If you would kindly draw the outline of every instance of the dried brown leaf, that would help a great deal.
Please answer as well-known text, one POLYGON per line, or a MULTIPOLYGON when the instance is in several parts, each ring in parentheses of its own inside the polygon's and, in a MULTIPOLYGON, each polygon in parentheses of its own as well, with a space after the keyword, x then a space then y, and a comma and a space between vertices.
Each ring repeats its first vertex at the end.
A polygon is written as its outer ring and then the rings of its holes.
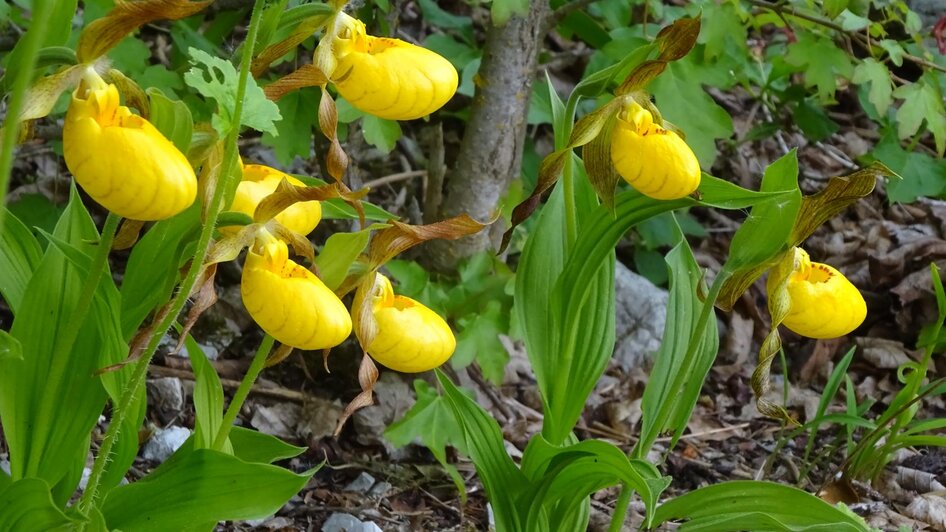
POLYGON ((265 363, 265 367, 271 367, 281 362, 290 356, 294 349, 293 347, 285 344, 280 344, 268 357, 265 363))
POLYGON ((289 74, 265 86, 263 90, 267 98, 273 101, 277 101, 282 97, 292 91, 307 87, 323 86, 329 81, 322 71, 312 64, 306 64, 289 74))
POLYGON ((691 18, 687 17, 679 18, 670 25, 660 30, 655 40, 660 53, 659 58, 667 62, 678 60, 686 56, 696 43, 700 31, 701 23, 700 16, 691 18))
POLYGON ((375 233, 370 243, 368 257, 371 268, 376 269, 395 256, 419 244, 430 240, 439 239, 453 240, 474 234, 493 223, 495 219, 484 224, 477 221, 467 215, 463 214, 437 223, 422 225, 411 225, 396 221, 389 221, 391 226, 375 233))
POLYGON ((529 218, 539 205, 542 194, 554 185, 575 148, 584 146, 598 137, 610 117, 616 115, 625 99, 621 98, 615 98, 591 113, 578 120, 575 124, 566 147, 555 151, 544 158, 540 165, 538 179, 536 186, 532 193, 515 207, 512 214, 510 228, 504 233, 499 251, 500 253, 506 249, 516 227, 529 218))
POLYGON ((326 15, 318 15, 306 19, 301 22, 291 34, 281 41, 268 46, 257 55, 253 60, 251 64, 251 72, 254 78, 257 78, 264 73, 271 63, 295 49, 300 44, 306 39, 312 36, 324 23, 327 17, 326 15))
POLYGON ((137 242, 145 222, 136 220, 124 219, 115 237, 113 245, 113 250, 123 250, 131 248, 137 242))
POLYGON ((138 1, 116 0, 115 6, 106 16, 94 21, 85 28, 80 36, 77 48, 77 56, 79 63, 87 63, 105 54, 129 34, 142 25, 157 20, 176 20, 190 16, 209 6, 212 0, 193 2, 186 0, 144 0, 138 1))
POLYGON ((256 222, 267 222, 284 210, 297 202, 312 201, 322 201, 334 198, 340 198, 354 208, 362 219, 362 226, 364 222, 364 215, 361 200, 368 192, 367 188, 352 193, 343 183, 336 183, 319 186, 296 186, 283 179, 279 184, 274 192, 265 198, 258 204, 253 217, 256 222))
POLYGON ((323 84, 322 90, 322 94, 319 105, 319 125, 322 132, 330 142, 330 146, 326 159, 326 164, 329 174, 338 182, 342 181, 348 165, 348 158, 341 146, 337 137, 337 110, 334 101, 323 84))
POLYGON ((214 304, 218 299, 214 284, 215 275, 217 267, 217 264, 209 264, 204 266, 198 274, 198 278, 191 293, 193 303, 184 322, 180 333, 178 343, 170 355, 175 355, 180 352, 190 331, 196 323, 200 316, 214 304))
POLYGON ((622 95, 643 89, 645 87, 665 70, 668 62, 659 59, 647 61, 638 66, 631 71, 619 87, 615 91, 615 95, 622 95))
POLYGON ((333 436, 337 438, 341 432, 345 423, 356 411, 373 404, 373 391, 379 375, 378 369, 370 357, 365 352, 359 370, 359 382, 363 391, 353 399, 345 409, 340 418, 333 436))

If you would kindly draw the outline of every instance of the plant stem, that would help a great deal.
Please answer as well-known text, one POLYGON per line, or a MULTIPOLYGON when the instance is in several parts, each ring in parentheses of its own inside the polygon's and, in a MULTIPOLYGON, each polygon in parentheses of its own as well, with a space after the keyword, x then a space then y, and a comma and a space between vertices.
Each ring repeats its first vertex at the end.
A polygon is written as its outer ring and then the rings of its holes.
MULTIPOLYGON (((57 339, 55 350, 57 358, 62 359, 69 356, 83 326, 87 322, 88 315, 103 273, 107 268, 107 260, 117 228, 120 217, 109 212, 102 230, 95 254, 92 258, 88 273, 80 289, 79 295, 69 321, 57 339)), ((64 364, 52 364, 46 381, 52 387, 56 387, 63 379, 62 373, 65 368, 64 364)), ((50 411, 61 406, 50 401, 42 401, 39 406, 38 419, 50 419, 50 411)), ((38 425, 36 428, 38 441, 45 441, 38 432, 48 432, 52 427, 38 425)), ((37 472, 31 468, 40 466, 31 462, 27 467, 26 475, 31 476, 37 472)))
POLYGON ((574 163, 570 154, 563 169, 562 181, 563 185, 566 233, 566 244, 565 249, 568 250, 574 243, 577 237, 577 221, 573 167, 574 163))
MULTIPOLYGON (((32 17, 29 28, 21 43, 21 51, 20 62, 14 76, 6 116, 2 130, 2 140, 0 140, 0 206, 4 206, 12 168, 14 150, 20 129, 19 118, 33 73, 36 58, 52 13, 52 2, 48 0, 35 0, 32 4, 32 17)), ((2 231, 5 213, 5 209, 0 209, 0 231, 2 231)), ((7 69, 7 76, 14 73, 7 69)))
POLYGON ((623 483, 621 491, 617 500, 610 524, 609 528, 609 532, 620 532, 623 526, 630 500, 633 490, 623 483))
POLYGON ((99 501, 98 487, 121 428, 142 386, 152 357, 161 339, 176 319, 193 289, 207 253, 218 215, 221 210, 224 190, 228 190, 228 181, 232 179, 235 165, 238 139, 247 81, 263 8, 264 0, 255 0, 246 42, 243 51, 237 94, 237 101, 234 109, 231 129, 227 137, 221 174, 213 193, 206 217, 203 223, 196 250, 189 269, 174 298, 167 316, 153 329, 146 349, 134 367, 134 372, 123 390, 121 398, 114 406, 113 416, 94 463, 87 487, 79 501, 79 510, 87 514, 99 501))
POLYGON ((228 407, 213 443, 213 449, 218 451, 222 450, 224 444, 227 440, 232 426, 257 378, 263 369, 274 342, 274 337, 266 334, 255 354, 250 366, 233 397, 228 407))

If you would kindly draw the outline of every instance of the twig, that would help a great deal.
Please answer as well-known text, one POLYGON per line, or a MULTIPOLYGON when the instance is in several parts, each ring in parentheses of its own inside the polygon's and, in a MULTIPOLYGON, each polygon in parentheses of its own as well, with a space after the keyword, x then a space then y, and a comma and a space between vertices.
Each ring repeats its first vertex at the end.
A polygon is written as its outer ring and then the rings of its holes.
MULTIPOLYGON (((280 387, 278 388, 272 388, 256 384, 251 388, 250 393, 256 395, 291 401, 302 404, 312 402, 314 398, 303 393, 280 387)), ((192 371, 172 368, 152 364, 149 367, 149 374, 153 376, 164 377, 174 377, 195 382, 196 378, 192 371)), ((240 385, 240 381, 231 379, 220 378, 221 383, 224 388, 234 390, 238 389, 240 385)))
POLYGON ((381 185, 387 184, 422 176, 427 174, 427 170, 412 170, 414 171, 401 172, 387 175, 377 179, 369 181, 364 183, 363 186, 369 188, 374 188, 381 185))

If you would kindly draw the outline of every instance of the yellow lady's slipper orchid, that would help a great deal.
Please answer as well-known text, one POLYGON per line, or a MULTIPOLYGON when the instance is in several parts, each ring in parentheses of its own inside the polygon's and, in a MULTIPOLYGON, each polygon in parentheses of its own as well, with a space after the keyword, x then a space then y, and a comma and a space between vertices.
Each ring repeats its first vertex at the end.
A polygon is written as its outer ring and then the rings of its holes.
POLYGON ((426 116, 443 106, 455 94, 458 84, 458 73, 448 60, 432 51, 398 39, 378 37, 367 35, 364 23, 341 12, 337 24, 341 26, 332 44, 332 50, 336 64, 330 78, 341 95, 356 108, 372 115, 391 120, 410 120, 426 116))
POLYGON ((380 293, 373 302, 373 313, 377 326, 377 333, 366 350, 374 359, 390 369, 407 373, 416 373, 430 370, 441 365, 449 359, 456 347, 456 340, 449 326, 443 318, 424 305, 410 298, 403 296, 395 296, 390 282, 387 278, 378 274, 380 293))
MULTIPOLYGON (((865 301, 856 287, 842 274, 831 266, 810 261, 808 253, 797 247, 796 269, 790 275, 787 285, 787 289, 790 300, 790 311, 781 324, 800 335, 819 339, 840 337, 849 333, 858 327, 865 319, 867 310, 865 301)), ((771 274, 766 284, 769 297, 778 297, 775 293, 777 281, 771 274)))
POLYGON ((184 155, 147 120, 131 112, 128 107, 120 105, 119 94, 115 84, 108 84, 90 67, 74 93, 66 115, 63 133, 63 151, 66 164, 80 186, 97 202, 110 211, 123 217, 136 220, 150 221, 168 218, 184 210, 195 201, 197 189, 197 180, 193 169, 184 155))
POLYGON ((655 123, 652 114, 637 103, 633 102, 618 115, 611 139, 611 158, 617 172, 633 187, 646 196, 661 200, 679 199, 692 193, 699 186, 701 174, 698 160, 692 150, 678 134, 655 123))
MULTIPOLYGON (((251 164, 243 166, 243 177, 239 184, 232 204, 228 210, 243 212, 252 218, 259 203, 267 196, 274 192, 282 179, 287 179, 290 184, 297 186, 305 186, 305 184, 296 178, 275 169, 261 165, 251 164)), ((307 235, 313 231, 320 221, 322 212, 320 201, 308 201, 292 204, 274 217, 282 225, 296 233, 303 235, 307 235)))
POLYGON ((257 245, 248 250, 241 283, 241 293, 244 304, 251 316, 263 330, 284 344, 302 349, 313 350, 333 347, 344 341, 351 333, 352 323, 349 313, 337 296, 313 273, 289 259, 287 245, 263 230, 258 238, 257 245))

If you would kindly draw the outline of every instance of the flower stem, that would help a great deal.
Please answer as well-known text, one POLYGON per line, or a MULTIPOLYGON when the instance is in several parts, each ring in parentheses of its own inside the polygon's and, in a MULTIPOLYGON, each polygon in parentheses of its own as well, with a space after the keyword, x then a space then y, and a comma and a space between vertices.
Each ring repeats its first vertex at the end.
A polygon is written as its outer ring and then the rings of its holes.
POLYGON ((170 304, 170 310, 162 321, 152 331, 146 349, 134 366, 134 371, 122 392, 120 400, 113 405, 114 413, 94 463, 87 487, 79 501, 79 510, 87 514, 101 499, 98 487, 123 423, 129 414, 144 381, 152 357, 161 339, 176 319, 193 289, 209 248, 217 217, 222 208, 223 192, 229 188, 227 182, 233 178, 242 111, 249 71, 263 8, 264 0, 255 0, 248 33, 243 51, 236 103, 232 116, 232 125, 226 143, 221 174, 207 210, 191 265, 174 298, 170 304))
MULTIPOLYGON (((17 49, 21 52, 19 63, 13 71, 7 69, 7 74, 13 77, 11 92, 6 111, 6 118, 3 125, 0 143, 0 206, 4 206, 12 168, 14 150, 20 130, 19 118, 34 71, 34 66, 48 23, 51 18, 53 2, 49 0, 35 0, 32 4, 32 17, 28 31, 17 49)), ((3 227, 5 209, 0 208, 0 232, 3 227)))
POLYGON ((631 496, 633 492, 625 483, 622 488, 617 501, 615 507, 609 527, 609 532, 620 532, 626 518, 626 513, 629 506, 631 496))
POLYGON ((243 405, 254 383, 265 366, 266 361, 274 343, 274 338, 267 334, 262 341, 252 360, 251 364, 232 399, 223 418, 221 425, 213 442, 213 449, 220 451, 227 440, 233 424, 243 405))

